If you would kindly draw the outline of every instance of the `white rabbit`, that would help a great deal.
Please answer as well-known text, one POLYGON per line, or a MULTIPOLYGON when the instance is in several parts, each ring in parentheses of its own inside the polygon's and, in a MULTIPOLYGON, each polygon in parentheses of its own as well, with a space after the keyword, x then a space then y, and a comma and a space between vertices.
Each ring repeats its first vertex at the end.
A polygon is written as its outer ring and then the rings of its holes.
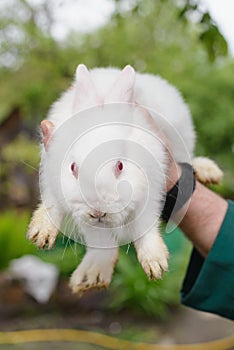
MULTIPOLYGON (((118 244, 134 242, 138 258, 146 274, 154 279, 161 278, 162 274, 168 267, 168 251, 161 237, 159 230, 160 216, 165 195, 165 181, 167 172, 168 156, 161 131, 166 136, 168 145, 176 162, 190 162, 193 155, 195 135, 189 110, 178 91, 161 78, 153 75, 136 73, 131 66, 127 66, 121 71, 115 68, 97 68, 90 71, 83 65, 78 65, 73 87, 64 93, 60 99, 53 104, 47 119, 41 123, 43 139, 41 155, 40 180, 41 197, 42 203, 35 212, 29 226, 28 237, 40 247, 51 248, 54 244, 58 233, 66 216, 71 215, 81 238, 87 244, 87 251, 81 263, 72 275, 70 284, 74 292, 80 293, 90 288, 108 286, 111 280, 114 267, 118 257, 118 244)), ((207 162, 197 160, 198 171, 204 174, 207 168, 207 162)), ((215 178, 220 177, 219 170, 210 163, 215 178)), ((210 172, 205 177, 204 182, 210 176, 210 172)))

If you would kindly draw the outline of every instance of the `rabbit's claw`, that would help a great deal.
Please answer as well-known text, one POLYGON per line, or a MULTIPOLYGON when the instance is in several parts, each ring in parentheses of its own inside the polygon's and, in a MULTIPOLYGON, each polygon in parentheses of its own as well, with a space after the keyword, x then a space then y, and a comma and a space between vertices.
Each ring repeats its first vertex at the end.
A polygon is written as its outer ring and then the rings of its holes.
POLYGON ((39 207, 34 213, 28 228, 27 237, 30 240, 39 248, 45 249, 46 248, 51 249, 55 244, 56 238, 58 234, 58 229, 53 225, 49 219, 45 209, 43 207, 39 207))
POLYGON ((73 292, 81 295, 88 290, 96 288, 99 289, 107 288, 111 281, 114 268, 117 258, 118 250, 114 251, 115 252, 109 254, 105 252, 107 255, 105 256, 102 251, 97 250, 94 254, 87 252, 82 261, 75 271, 73 273, 70 280, 70 286, 73 292))

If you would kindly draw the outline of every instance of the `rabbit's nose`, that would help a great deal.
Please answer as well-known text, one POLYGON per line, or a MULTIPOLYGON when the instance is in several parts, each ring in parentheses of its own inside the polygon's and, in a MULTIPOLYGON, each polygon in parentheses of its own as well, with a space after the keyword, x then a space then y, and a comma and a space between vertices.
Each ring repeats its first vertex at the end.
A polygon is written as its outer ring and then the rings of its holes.
POLYGON ((106 216, 106 212, 104 212, 97 210, 95 210, 89 213, 89 215, 90 217, 95 218, 102 218, 106 216))

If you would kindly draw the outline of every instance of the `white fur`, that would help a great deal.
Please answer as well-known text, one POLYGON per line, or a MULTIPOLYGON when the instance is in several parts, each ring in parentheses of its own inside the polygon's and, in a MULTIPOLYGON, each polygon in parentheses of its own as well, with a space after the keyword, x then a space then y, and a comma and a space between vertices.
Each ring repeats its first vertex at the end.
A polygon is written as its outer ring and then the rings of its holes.
MULTIPOLYGON (((178 133, 183 140, 191 158, 193 155, 195 140, 195 134, 190 112, 188 106, 184 101, 179 91, 165 80, 159 76, 148 74, 144 74, 136 73, 136 77, 133 92, 133 100, 141 105, 145 106, 151 111, 161 114, 162 118, 155 114, 153 116, 158 126, 162 127, 163 131, 168 137, 169 144, 174 156, 177 161, 184 161, 183 156, 183 152, 177 144, 178 133), (171 124, 172 128, 169 127, 171 124)), ((75 95, 75 87, 77 83, 74 81, 74 88, 66 91, 59 100, 54 103, 49 113, 49 119, 57 126, 61 125, 66 119, 71 117, 79 108, 76 111, 72 110, 73 102, 75 95)), ((89 71, 92 79, 101 98, 100 103, 107 94, 118 77, 121 71, 116 68, 96 68, 89 71)), ((95 104, 90 101, 92 107, 95 104)))
MULTIPOLYGON (((143 106, 149 111, 157 126, 167 137, 169 146, 176 161, 189 161, 193 154, 195 136, 189 110, 178 91, 167 82, 158 76, 135 73, 129 65, 122 71, 115 68, 96 68, 88 72, 85 66, 81 65, 77 68, 76 78, 73 88, 66 91, 58 101, 53 104, 48 118, 55 126, 55 131, 47 152, 42 146, 42 157, 40 175, 42 202, 58 231, 66 215, 71 214, 83 239, 89 247, 83 261, 72 276, 71 285, 74 291, 79 292, 95 286, 105 286, 109 284, 118 252, 117 245, 134 240, 139 260, 149 277, 160 278, 163 271, 167 269, 168 252, 160 236, 158 227, 160 214, 162 209, 162 199, 165 192, 165 181, 167 169, 167 156, 159 133, 155 132, 139 106, 143 106), (117 159, 123 160, 124 168, 120 176, 116 178, 113 170, 117 159), (70 165, 74 160, 80 167, 79 179, 75 178, 69 169, 70 165), (107 213, 101 222, 90 216, 96 209, 107 213), (100 128, 98 121, 116 122, 120 124, 104 125, 100 128), (86 162, 92 151, 96 155, 86 167, 86 162), (130 105, 112 105, 113 102, 129 102, 130 105), (108 145, 98 153, 97 148, 105 143, 108 145), (71 146, 77 137, 81 138, 71 146), (94 130, 89 129, 93 124, 94 130), (102 165, 99 170, 98 165, 102 165)), ((41 207, 35 212, 28 236, 42 247, 48 238, 49 228, 36 228, 41 215, 41 207)))

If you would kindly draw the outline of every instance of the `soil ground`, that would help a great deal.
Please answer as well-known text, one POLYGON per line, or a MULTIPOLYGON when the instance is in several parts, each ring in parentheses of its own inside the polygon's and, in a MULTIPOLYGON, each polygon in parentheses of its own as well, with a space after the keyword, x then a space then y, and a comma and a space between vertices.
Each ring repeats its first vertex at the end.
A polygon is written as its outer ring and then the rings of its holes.
MULTIPOLYGON (((196 311, 182 306, 176 310, 172 310, 167 320, 161 320, 150 317, 145 318, 141 315, 132 315, 127 312, 111 313, 104 310, 99 307, 99 301, 105 296, 103 292, 97 292, 91 293, 84 298, 80 299, 70 293, 67 285, 67 281, 61 281, 57 290, 48 304, 44 305, 39 305, 31 298, 24 293, 22 286, 16 283, 4 283, 0 281, 0 331, 5 332, 19 330, 58 328, 75 329, 93 331, 133 341, 167 344, 201 343, 227 337, 234 334, 234 323, 223 318, 209 314, 196 311)), ((102 349, 101 347, 79 343, 49 342, 47 343, 33 343, 13 345, 0 345, 0 350, 65 350, 81 349, 83 350, 102 349)))

